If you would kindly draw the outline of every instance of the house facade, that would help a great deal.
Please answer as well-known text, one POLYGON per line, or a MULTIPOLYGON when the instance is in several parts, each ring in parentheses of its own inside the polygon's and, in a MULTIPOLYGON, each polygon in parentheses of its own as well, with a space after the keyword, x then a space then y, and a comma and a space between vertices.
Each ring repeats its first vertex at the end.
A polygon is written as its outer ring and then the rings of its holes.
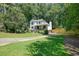
POLYGON ((47 23, 45 20, 41 19, 37 20, 31 20, 30 23, 30 30, 34 31, 39 30, 52 30, 52 23, 51 22, 47 23))

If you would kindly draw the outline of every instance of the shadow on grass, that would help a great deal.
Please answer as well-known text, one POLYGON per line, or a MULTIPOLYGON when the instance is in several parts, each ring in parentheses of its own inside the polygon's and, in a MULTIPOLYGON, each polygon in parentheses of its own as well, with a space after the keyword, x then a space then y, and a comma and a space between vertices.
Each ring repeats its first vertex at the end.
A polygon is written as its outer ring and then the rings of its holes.
POLYGON ((69 55, 67 51, 65 50, 64 45, 64 40, 63 36, 49 36, 47 39, 46 37, 47 41, 38 41, 34 42, 28 47, 28 51, 29 51, 31 55, 36 56, 62 56, 60 55, 64 56, 69 55))

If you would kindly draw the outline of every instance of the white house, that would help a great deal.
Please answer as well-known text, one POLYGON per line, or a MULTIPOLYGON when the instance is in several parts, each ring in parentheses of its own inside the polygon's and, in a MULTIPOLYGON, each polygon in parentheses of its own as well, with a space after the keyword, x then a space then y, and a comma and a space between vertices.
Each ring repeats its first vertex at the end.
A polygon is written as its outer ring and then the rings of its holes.
POLYGON ((45 20, 41 19, 37 20, 31 20, 30 23, 30 30, 34 31, 37 30, 52 30, 52 22, 47 23, 45 20))

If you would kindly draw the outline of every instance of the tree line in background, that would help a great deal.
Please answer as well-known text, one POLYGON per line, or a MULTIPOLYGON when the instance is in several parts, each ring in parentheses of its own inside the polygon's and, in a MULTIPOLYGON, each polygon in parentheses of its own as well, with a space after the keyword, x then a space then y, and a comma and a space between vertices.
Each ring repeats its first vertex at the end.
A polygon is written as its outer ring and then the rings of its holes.
POLYGON ((40 3, 34 3, 36 4, 32 3, 28 4, 29 3, 25 4, 15 4, 9 3, 9 4, 8 3, 4 4, 0 4, 0 31, 8 32, 17 33, 21 33, 29 31, 29 24, 30 20, 35 19, 35 20, 42 19, 43 19, 48 22, 51 21, 52 21, 53 28, 61 28, 59 27, 64 28, 67 30, 75 30, 73 31, 79 30, 79 11, 78 13, 79 9, 79 4, 66 4, 60 3, 62 4, 52 4, 44 3, 46 4, 42 3, 44 4, 40 3))

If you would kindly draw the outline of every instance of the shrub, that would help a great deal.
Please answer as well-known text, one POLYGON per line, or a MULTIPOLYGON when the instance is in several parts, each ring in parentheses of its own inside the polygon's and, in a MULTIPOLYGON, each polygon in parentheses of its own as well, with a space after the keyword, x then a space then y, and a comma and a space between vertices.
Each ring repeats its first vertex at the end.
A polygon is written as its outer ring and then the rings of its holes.
POLYGON ((45 34, 47 35, 48 34, 48 30, 45 30, 44 33, 45 34))

